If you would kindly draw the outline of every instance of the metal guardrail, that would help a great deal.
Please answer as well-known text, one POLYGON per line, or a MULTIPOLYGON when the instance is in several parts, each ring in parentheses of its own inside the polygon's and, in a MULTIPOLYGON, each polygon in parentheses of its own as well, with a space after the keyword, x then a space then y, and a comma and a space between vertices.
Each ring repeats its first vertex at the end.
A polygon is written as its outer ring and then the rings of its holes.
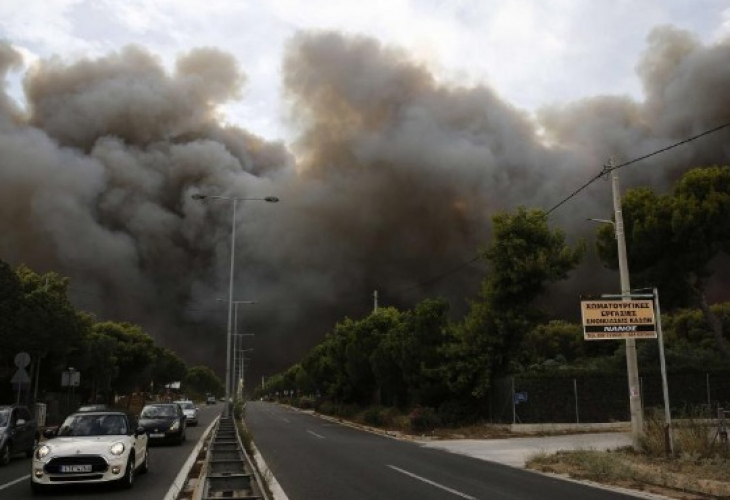
POLYGON ((240 438, 234 419, 227 417, 221 417, 208 446, 206 461, 200 481, 200 487, 196 489, 198 493, 196 500, 234 499, 257 500, 270 500, 259 475, 245 449, 240 438))

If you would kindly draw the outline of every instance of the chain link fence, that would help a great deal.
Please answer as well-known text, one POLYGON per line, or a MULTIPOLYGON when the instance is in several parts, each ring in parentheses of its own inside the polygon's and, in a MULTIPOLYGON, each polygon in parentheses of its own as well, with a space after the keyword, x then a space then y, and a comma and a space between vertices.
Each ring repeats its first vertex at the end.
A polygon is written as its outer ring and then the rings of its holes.
MULTIPOLYGON (((576 376, 543 375, 539 376, 520 376, 508 377, 497 380, 492 389, 490 406, 492 421, 498 423, 604 423, 630 421, 630 414, 627 376, 590 375, 576 376)), ((667 374, 671 415, 676 418, 704 415, 711 416, 719 408, 730 408, 730 372, 667 374)), ((663 412, 664 404, 661 375, 652 373, 640 376, 642 406, 645 415, 657 408, 663 412)))

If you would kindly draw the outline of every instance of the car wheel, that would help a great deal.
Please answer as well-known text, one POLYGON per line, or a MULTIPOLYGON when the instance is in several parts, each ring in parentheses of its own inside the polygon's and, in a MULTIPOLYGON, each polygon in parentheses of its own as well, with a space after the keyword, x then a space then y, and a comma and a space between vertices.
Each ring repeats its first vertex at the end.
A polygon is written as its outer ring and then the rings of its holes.
POLYGON ((10 449, 10 445, 11 444, 7 443, 0 450, 0 465, 7 465, 10 461, 11 456, 10 449))
POLYGON ((126 469, 124 476, 120 480, 120 487, 124 489, 129 489, 133 487, 135 476, 135 465, 133 456, 130 456, 126 469))
POLYGON ((149 472, 149 449, 148 447, 145 451, 144 461, 140 467, 140 473, 143 474, 149 472))

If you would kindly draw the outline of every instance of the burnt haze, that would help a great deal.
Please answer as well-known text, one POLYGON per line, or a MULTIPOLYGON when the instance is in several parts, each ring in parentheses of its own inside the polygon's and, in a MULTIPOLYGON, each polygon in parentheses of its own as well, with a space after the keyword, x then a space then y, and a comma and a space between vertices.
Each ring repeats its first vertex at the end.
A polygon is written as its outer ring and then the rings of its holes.
MULTIPOLYGON (((704 46, 688 32, 665 26, 651 33, 635 69, 644 86, 644 100, 606 95, 543 108, 533 116, 501 99, 488 85, 461 87, 440 82, 428 68, 414 62, 408 54, 370 39, 329 32, 301 33, 291 41, 282 65, 288 122, 297 135, 291 145, 269 142, 240 127, 222 124, 215 108, 241 96, 246 76, 230 54, 206 47, 180 55, 172 72, 143 47, 130 46, 96 59, 69 60, 59 57, 40 61, 24 75, 25 109, 0 91, 0 257, 14 266, 23 262, 39 272, 56 271, 71 278, 71 298, 79 308, 97 313, 98 318, 135 322, 191 364, 205 363, 222 370, 225 350, 226 305, 229 273, 231 204, 191 200, 192 193, 248 197, 278 196, 281 203, 242 202, 238 214, 234 300, 257 300, 258 305, 239 307, 239 332, 256 334, 245 343, 255 349, 250 382, 287 367, 345 316, 360 317, 372 309, 372 290, 379 290, 381 305, 411 306, 428 297, 445 296, 459 315, 487 272, 480 262, 440 279, 432 279, 473 258, 489 242, 491 215, 520 205, 548 209, 598 172, 609 157, 628 161, 730 120, 730 40, 704 46)), ((661 191, 689 167, 729 163, 730 137, 725 130, 622 170, 622 188, 647 184, 661 191)), ((550 216, 571 238, 588 237, 596 228, 585 217, 611 217, 610 184, 597 182, 550 216)), ((591 258, 557 292, 552 305, 558 313, 578 316, 577 294, 617 290, 618 278, 591 258)), ((0 42, 0 82, 20 67, 21 58, 9 42, 0 42)), ((730 274, 723 267, 713 290, 720 297, 730 274)))

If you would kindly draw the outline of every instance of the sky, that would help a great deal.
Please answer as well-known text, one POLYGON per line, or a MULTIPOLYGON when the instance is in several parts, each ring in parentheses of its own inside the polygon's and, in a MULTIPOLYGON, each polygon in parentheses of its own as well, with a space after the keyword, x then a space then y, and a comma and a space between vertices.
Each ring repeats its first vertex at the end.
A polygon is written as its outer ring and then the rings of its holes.
MULTIPOLYGON (((369 1, 293 0, 244 1, 240 0, 51 0, 6 0, 0 3, 0 35, 22 51, 29 65, 39 58, 58 56, 68 59, 99 56, 132 43, 146 47, 170 67, 178 55, 195 47, 215 46, 233 54, 247 78, 239 100, 220 106, 224 119, 271 140, 290 140, 294 134, 286 123, 281 86, 281 65, 285 43, 299 30, 335 30, 348 34, 363 34, 404 50, 431 69, 441 80, 460 85, 487 84, 512 105, 531 112, 543 106, 601 94, 626 94, 639 98, 643 90, 634 69, 653 27, 670 24, 693 33, 707 44, 730 33, 730 7, 724 0, 654 0, 601 2, 574 0, 543 2, 538 0, 444 1, 373 0, 369 1)), ((20 71, 12 82, 12 93, 17 100, 23 101, 20 71)))
MULTIPOLYGON (((487 266, 474 255, 490 243, 492 216, 521 206, 547 210, 600 171, 610 156, 620 162, 643 156, 730 121, 730 8, 726 1, 388 1, 346 2, 141 0, 137 1, 5 0, 0 3, 0 259, 70 277, 73 304, 104 319, 135 322, 190 363, 220 367, 226 329, 225 299, 229 290, 231 234, 235 235, 234 299, 258 302, 241 312, 241 332, 254 334, 252 375, 269 375, 288 367, 345 317, 369 315, 377 289, 380 306, 410 307, 429 297, 448 299, 455 321, 477 294, 487 266), (230 202, 193 200, 197 194, 254 199, 242 203, 232 232, 230 202), (276 205, 259 202, 265 195, 281 198, 276 205)), ((730 163, 726 130, 621 170, 622 187, 649 186, 662 193, 689 167, 730 163)), ((612 216, 609 183, 595 182, 549 216, 571 243, 583 237, 591 244, 596 228, 585 220, 612 216)), ((547 299, 558 315, 579 316, 579 294, 615 292, 619 279, 591 254, 547 299)), ((730 297, 730 263, 723 262, 714 281, 715 296, 730 297)))

